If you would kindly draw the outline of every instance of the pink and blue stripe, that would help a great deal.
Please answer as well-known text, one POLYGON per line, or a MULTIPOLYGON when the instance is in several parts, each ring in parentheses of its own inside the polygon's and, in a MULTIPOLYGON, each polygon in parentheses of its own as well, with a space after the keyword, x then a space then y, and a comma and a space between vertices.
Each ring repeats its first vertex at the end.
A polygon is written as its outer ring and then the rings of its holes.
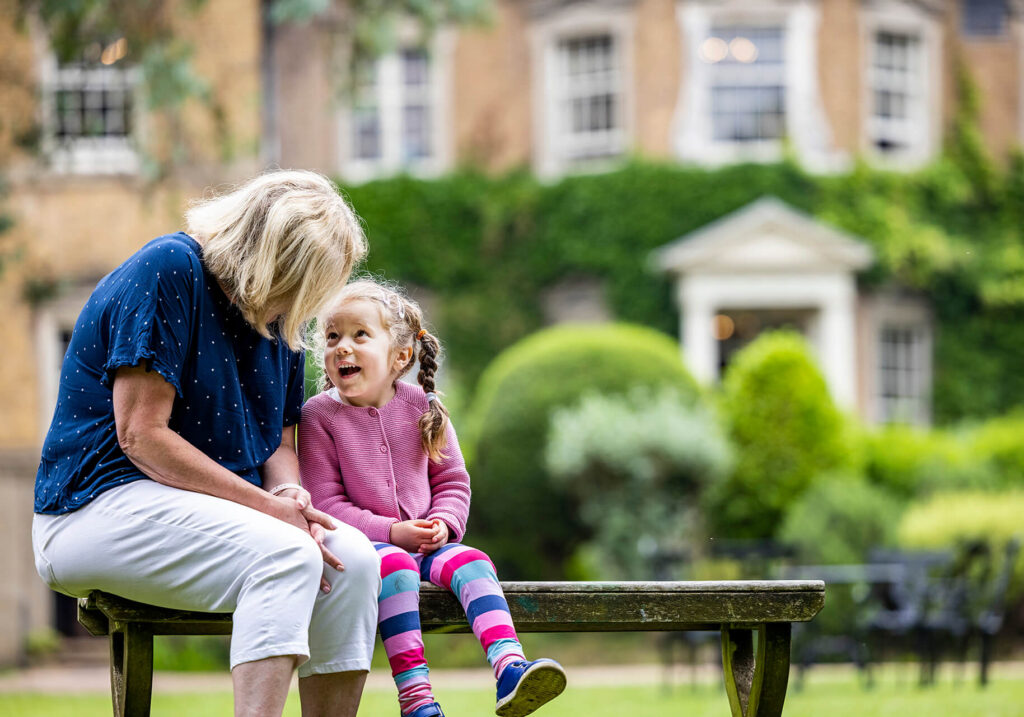
POLYGON ((462 605, 472 630, 480 642, 497 677, 508 662, 525 659, 492 561, 481 550, 460 544, 449 544, 429 555, 411 554, 391 544, 377 543, 376 548, 381 558, 382 586, 379 602, 379 629, 399 693, 400 705, 403 715, 433 700, 423 646, 419 615, 419 587, 421 578, 454 593, 462 605))

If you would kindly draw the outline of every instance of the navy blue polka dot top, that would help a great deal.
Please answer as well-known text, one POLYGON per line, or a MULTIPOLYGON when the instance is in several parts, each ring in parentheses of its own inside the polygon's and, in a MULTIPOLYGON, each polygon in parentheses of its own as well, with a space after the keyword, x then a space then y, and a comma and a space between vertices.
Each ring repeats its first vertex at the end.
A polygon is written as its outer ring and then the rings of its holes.
POLYGON ((35 487, 35 513, 60 514, 76 510, 107 489, 146 477, 121 451, 116 434, 111 388, 118 367, 141 365, 159 374, 176 389, 169 427, 214 460, 251 483, 262 484, 258 469, 280 445, 283 426, 298 424, 303 396, 304 354, 292 352, 283 341, 265 339, 246 322, 201 262, 201 246, 182 232, 154 239, 98 283, 76 322, 62 368, 57 407, 43 446, 35 487))

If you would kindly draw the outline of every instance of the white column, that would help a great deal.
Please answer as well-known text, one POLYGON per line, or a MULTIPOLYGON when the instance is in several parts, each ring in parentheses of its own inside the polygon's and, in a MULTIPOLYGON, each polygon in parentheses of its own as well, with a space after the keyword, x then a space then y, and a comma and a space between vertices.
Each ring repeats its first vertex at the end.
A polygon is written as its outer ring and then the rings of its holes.
POLYGON ((819 356, 821 369, 837 404, 845 410, 856 410, 855 303, 855 287, 852 277, 847 276, 838 281, 834 290, 821 303, 819 356))
POLYGON ((715 306, 695 290, 692 283, 682 280, 678 284, 678 296, 680 305, 682 346, 684 359, 687 367, 695 378, 702 383, 712 383, 718 379, 718 365, 717 346, 713 335, 712 326, 715 306))

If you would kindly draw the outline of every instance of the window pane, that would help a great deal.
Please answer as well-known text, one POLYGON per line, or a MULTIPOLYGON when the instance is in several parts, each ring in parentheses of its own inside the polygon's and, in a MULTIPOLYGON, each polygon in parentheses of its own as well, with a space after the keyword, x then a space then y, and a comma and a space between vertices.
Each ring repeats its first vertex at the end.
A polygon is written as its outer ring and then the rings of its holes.
POLYGON ((1004 33, 1007 16, 1007 5, 1006 0, 963 0, 962 7, 962 19, 964 33, 968 35, 983 36, 1000 35, 1004 33))
POLYGON ((889 422, 917 422, 925 419, 925 377, 924 332, 919 327, 897 326, 885 326, 880 331, 878 376, 880 419, 889 422))
POLYGON ((425 51, 418 49, 410 49, 402 52, 403 79, 404 84, 409 87, 425 87, 429 82, 429 66, 428 57, 425 51))
POLYGON ((785 134, 785 50, 783 29, 778 27, 720 26, 712 29, 711 37, 719 47, 727 48, 724 55, 706 58, 711 65, 711 93, 712 135, 715 140, 731 142, 751 142, 777 140, 785 134))
POLYGON ((53 129, 54 136, 63 143, 79 139, 101 137, 128 138, 132 130, 133 93, 128 71, 122 68, 97 65, 74 64, 61 66, 58 70, 54 91, 55 122, 53 129))
POLYGON ((419 105, 412 105, 404 108, 403 119, 403 144, 404 156, 406 160, 426 158, 430 156, 430 120, 428 107, 419 105))
POLYGON ((565 155, 576 158, 608 156, 618 154, 622 148, 620 109, 620 68, 616 45, 610 34, 564 38, 558 45, 559 71, 558 85, 561 93, 556 102, 560 116, 561 135, 557 140, 558 149, 565 155))

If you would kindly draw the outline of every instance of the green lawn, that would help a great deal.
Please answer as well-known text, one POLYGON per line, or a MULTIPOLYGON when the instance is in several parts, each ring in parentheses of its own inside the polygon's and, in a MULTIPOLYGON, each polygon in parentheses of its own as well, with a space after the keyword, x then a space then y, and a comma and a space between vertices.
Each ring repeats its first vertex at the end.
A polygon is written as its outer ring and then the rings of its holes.
MULTIPOLYGON (((998 678, 984 691, 971 682, 955 685, 947 680, 934 688, 921 690, 909 682, 884 681, 873 691, 862 691, 851 672, 839 676, 813 675, 804 691, 790 690, 785 717, 893 717, 911 715, 946 715, 958 717, 1018 717, 1024 713, 1024 680, 998 678)), ((678 686, 669 695, 658 687, 571 688, 571 681, 569 690, 553 704, 538 713, 538 717, 558 717, 584 715, 591 717, 620 717, 628 710, 629 717, 656 717, 685 715, 689 717, 724 717, 729 714, 724 690, 714 685, 678 686)), ((100 696, 46 696, 35 694, 0 694, 0 716, 35 717, 108 717, 111 712, 108 698, 100 696)), ((153 717, 222 717, 232 712, 231 695, 225 694, 155 695, 153 717)), ((481 717, 493 713, 492 694, 475 690, 439 690, 438 695, 446 711, 454 717, 481 717)), ((365 693, 360 713, 360 717, 394 717, 397 713, 393 690, 375 690, 365 693)), ((299 716, 297 695, 292 694, 285 715, 299 716)))

